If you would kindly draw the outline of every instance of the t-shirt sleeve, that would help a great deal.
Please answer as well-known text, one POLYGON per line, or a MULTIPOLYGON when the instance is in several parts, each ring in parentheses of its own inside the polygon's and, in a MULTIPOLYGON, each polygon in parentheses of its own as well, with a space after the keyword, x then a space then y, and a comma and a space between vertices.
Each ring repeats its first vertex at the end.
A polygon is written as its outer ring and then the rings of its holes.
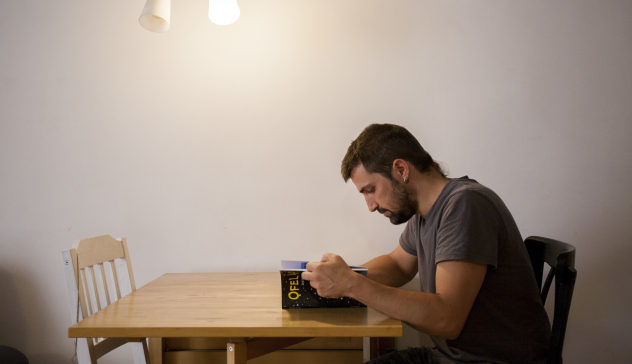
POLYGON ((414 227, 420 223, 418 215, 415 215, 408 221, 406 226, 399 239, 399 243, 403 250, 412 255, 417 256, 417 242, 419 241, 418 232, 419 230, 414 227))
POLYGON ((501 223, 499 214, 492 202, 476 191, 464 190, 451 196, 442 215, 439 227, 437 231, 435 264, 448 260, 463 260, 487 264, 495 268, 497 267, 499 234, 501 223))

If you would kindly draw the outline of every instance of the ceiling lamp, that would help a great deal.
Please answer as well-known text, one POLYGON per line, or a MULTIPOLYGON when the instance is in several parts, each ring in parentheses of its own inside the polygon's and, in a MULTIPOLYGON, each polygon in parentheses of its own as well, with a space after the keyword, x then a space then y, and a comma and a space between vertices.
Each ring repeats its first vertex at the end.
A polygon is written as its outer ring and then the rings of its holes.
MULTIPOLYGON (((166 32, 170 26, 170 16, 171 0, 147 0, 138 22, 146 29, 158 33, 166 32)), ((240 10, 236 0, 209 0, 209 19, 214 23, 220 25, 229 25, 236 21, 240 15, 240 10)))
POLYGON ((239 18, 240 14, 240 10, 236 0, 209 0, 209 19, 214 23, 218 25, 228 25, 233 23, 239 18))
POLYGON ((154 32, 161 33, 167 31, 170 26, 170 14, 171 0, 147 0, 147 1, 142 11, 138 22, 146 29, 154 32))

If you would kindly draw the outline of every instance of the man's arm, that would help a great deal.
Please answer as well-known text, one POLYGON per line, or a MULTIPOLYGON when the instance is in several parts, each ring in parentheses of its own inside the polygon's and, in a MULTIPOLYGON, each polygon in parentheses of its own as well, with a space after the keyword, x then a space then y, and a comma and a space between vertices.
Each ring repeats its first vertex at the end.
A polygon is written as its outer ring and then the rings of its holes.
POLYGON ((400 287, 407 283, 414 278, 418 270, 417 257, 406 252, 399 244, 396 249, 389 254, 380 256, 362 265, 363 266, 369 268, 368 273, 368 278, 383 285, 394 287, 400 287))
POLYGON ((327 252, 320 263, 310 262, 307 266, 308 272, 303 272, 303 278, 308 280, 321 296, 334 298, 348 296, 356 299, 370 307, 389 316, 403 321, 423 332, 449 339, 456 339, 463 327, 482 284, 487 270, 487 265, 464 261, 446 261, 438 264, 436 274, 436 294, 398 289, 381 284, 366 278, 352 271, 341 257, 327 252))

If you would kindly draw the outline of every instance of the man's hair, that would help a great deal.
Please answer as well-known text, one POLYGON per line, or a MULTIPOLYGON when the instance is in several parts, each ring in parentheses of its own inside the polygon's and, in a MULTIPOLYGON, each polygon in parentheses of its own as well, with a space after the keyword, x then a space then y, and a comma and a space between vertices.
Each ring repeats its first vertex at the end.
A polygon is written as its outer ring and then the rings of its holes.
POLYGON ((414 136, 405 128, 397 125, 389 124, 370 124, 362 132, 350 145, 341 165, 341 173, 345 182, 349 180, 353 171, 358 165, 362 164, 368 173, 378 173, 392 181, 393 160, 402 159, 410 163, 421 173, 428 173, 434 170, 445 178, 445 174, 442 169, 423 148, 414 136))

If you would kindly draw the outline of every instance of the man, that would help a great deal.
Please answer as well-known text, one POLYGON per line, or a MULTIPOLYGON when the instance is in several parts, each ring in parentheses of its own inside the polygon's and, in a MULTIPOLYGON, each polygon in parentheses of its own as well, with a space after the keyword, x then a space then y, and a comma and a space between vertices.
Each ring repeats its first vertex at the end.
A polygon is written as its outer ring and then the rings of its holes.
POLYGON ((369 268, 367 278, 353 272, 341 257, 327 252, 319 263, 310 262, 302 278, 309 280, 321 296, 334 298, 348 296, 430 335, 436 348, 414 348, 389 354, 376 359, 371 363, 543 363, 550 333, 550 325, 540 299, 533 271, 519 231, 510 213, 502 201, 493 191, 468 178, 448 179, 439 166, 406 129, 396 125, 374 124, 367 127, 351 144, 342 162, 342 175, 345 181, 351 180, 365 199, 370 212, 378 211, 395 224, 408 222, 393 253, 376 258, 363 265, 369 268), (397 288, 410 281, 419 272, 421 291, 410 291, 397 288))

